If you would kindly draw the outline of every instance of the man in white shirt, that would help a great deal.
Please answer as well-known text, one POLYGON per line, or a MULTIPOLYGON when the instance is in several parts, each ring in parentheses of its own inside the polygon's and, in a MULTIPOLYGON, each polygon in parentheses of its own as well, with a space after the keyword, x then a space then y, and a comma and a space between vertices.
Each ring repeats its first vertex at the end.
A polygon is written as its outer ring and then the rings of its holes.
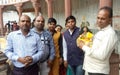
POLYGON ((83 41, 80 41, 79 47, 82 48, 82 49, 85 53, 85 57, 84 61, 83 70, 84 68, 86 72, 87 71, 89 75, 108 75, 110 70, 109 59, 110 56, 114 49, 118 39, 117 40, 117 35, 111 26, 112 20, 112 9, 108 7, 104 7, 100 9, 97 16, 97 24, 100 29, 95 35, 93 39, 93 44, 91 48, 85 45, 83 41))

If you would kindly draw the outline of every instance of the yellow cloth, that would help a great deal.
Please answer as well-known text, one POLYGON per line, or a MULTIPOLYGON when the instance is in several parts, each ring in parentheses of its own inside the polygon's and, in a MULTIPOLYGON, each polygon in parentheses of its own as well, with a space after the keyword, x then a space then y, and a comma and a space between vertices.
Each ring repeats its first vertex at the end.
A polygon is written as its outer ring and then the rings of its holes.
POLYGON ((1 39, 0 37, 0 51, 2 51, 2 53, 5 49, 6 45, 6 39, 2 37, 1 39))
POLYGON ((90 48, 92 46, 92 42, 93 34, 89 32, 85 33, 87 34, 82 34, 78 37, 76 41, 77 45, 78 46, 79 46, 80 40, 84 41, 86 46, 87 44, 90 48))

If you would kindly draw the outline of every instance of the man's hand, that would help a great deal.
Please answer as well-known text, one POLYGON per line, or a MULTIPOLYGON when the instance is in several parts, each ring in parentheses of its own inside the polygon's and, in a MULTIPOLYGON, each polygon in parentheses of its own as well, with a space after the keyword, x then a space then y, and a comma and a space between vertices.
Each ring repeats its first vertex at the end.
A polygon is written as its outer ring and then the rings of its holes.
POLYGON ((33 60, 31 56, 26 56, 25 59, 26 61, 25 66, 29 66, 32 62, 33 60))
POLYGON ((68 64, 67 61, 64 61, 64 65, 67 69, 68 64))
POLYGON ((21 57, 19 57, 18 60, 20 62, 23 64, 27 63, 26 62, 26 59, 21 57))
POLYGON ((59 61, 60 62, 60 66, 63 62, 62 56, 59 61))
POLYGON ((79 46, 78 47, 82 49, 82 48, 85 44, 85 42, 81 40, 79 42, 79 46))
POLYGON ((31 56, 27 56, 22 58, 21 57, 17 58, 19 59, 17 60, 23 64, 25 64, 25 66, 29 66, 33 61, 32 57, 31 56))
POLYGON ((50 60, 47 60, 47 66, 50 67, 52 66, 52 60, 48 59, 50 60))

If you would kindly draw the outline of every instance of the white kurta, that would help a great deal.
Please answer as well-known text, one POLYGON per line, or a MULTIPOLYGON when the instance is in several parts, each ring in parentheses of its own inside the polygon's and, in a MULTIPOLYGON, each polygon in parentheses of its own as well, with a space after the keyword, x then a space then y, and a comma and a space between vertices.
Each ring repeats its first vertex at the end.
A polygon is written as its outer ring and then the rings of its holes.
POLYGON ((113 29, 109 24, 108 26, 103 29, 100 30, 100 31, 96 33, 93 40, 93 44, 92 48, 88 48, 90 47, 84 45, 82 49, 84 50, 85 54, 84 64, 83 69, 84 69, 88 72, 94 73, 98 73, 109 74, 109 68, 110 70, 109 65, 109 58, 112 52, 115 48, 116 43, 118 39, 117 40, 117 35, 113 29))

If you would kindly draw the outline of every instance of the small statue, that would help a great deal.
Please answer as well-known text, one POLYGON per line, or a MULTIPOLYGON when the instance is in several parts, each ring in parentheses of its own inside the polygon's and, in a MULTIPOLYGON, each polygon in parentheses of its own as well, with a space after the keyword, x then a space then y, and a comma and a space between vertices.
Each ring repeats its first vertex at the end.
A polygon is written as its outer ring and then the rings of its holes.
POLYGON ((80 26, 81 28, 85 26, 90 26, 89 22, 85 20, 85 16, 82 17, 82 22, 80 26))

